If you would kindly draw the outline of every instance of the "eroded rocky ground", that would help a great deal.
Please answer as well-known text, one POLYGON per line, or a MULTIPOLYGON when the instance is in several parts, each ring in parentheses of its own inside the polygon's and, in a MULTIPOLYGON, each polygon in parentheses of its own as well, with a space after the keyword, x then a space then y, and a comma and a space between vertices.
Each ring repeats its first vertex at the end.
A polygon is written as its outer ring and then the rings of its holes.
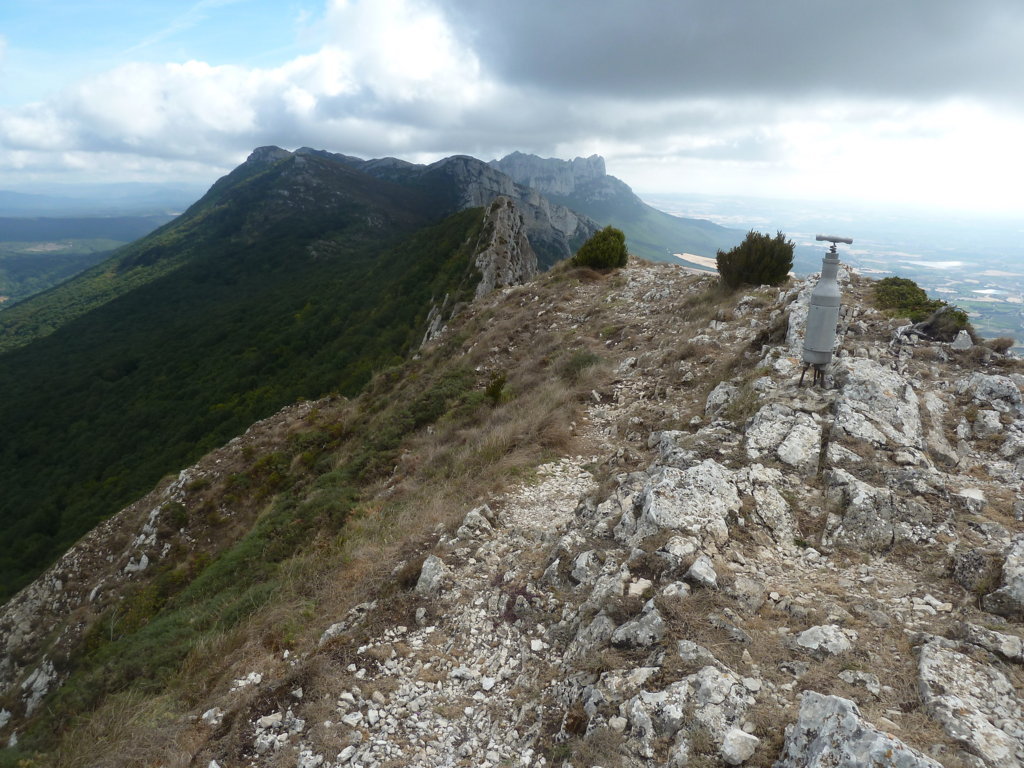
POLYGON ((506 371, 539 329, 601 324, 602 358, 615 374, 592 392, 570 454, 541 466, 535 475, 465 514, 460 526, 438 536, 424 556, 397 566, 396 578, 414 568, 409 593, 354 606, 347 616, 316 617, 325 630, 314 647, 296 649, 212 692, 195 717, 202 739, 191 764, 318 767, 578 765, 1011 766, 1024 764, 1024 523, 1024 410, 1017 362, 981 349, 954 350, 870 309, 869 283, 855 277, 845 285, 841 348, 822 388, 800 387, 799 349, 810 286, 760 290, 726 301, 715 298, 709 282, 670 266, 632 264, 612 279, 582 283, 553 302, 526 286, 489 296, 478 311, 536 305, 535 323, 510 330, 508 346, 491 350, 490 367, 506 371))

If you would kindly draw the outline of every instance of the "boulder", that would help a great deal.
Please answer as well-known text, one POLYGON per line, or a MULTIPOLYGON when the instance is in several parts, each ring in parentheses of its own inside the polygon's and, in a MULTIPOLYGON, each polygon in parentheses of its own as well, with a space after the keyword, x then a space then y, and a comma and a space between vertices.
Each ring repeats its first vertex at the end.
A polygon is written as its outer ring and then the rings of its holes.
POLYGON ((665 531, 677 531, 698 539, 704 546, 724 544, 728 537, 727 516, 739 512, 740 502, 732 472, 710 458, 686 470, 669 467, 659 467, 651 475, 642 493, 642 505, 639 515, 634 519, 628 510, 615 530, 615 538, 634 546, 649 536, 665 531))
POLYGON ((729 765, 740 765, 751 758, 760 742, 759 738, 738 728, 732 728, 725 735, 722 742, 721 752, 724 762, 729 765))
POLYGON ((631 746, 644 757, 652 757, 652 741, 659 739, 671 739, 677 736, 674 752, 683 757, 689 752, 686 742, 687 727, 703 726, 722 750, 728 734, 740 725, 747 711, 754 701, 740 679, 735 674, 718 666, 709 665, 657 692, 642 691, 619 707, 620 713, 629 720, 633 737, 631 746))
POLYGON ((781 403, 769 403, 761 408, 753 417, 746 431, 745 437, 747 457, 751 459, 775 458, 798 469, 811 472, 817 468, 821 441, 821 427, 810 414, 795 410, 781 403))
POLYGON ((842 654, 852 650, 851 635, 854 640, 858 636, 850 630, 845 631, 835 625, 816 625, 795 636, 795 648, 809 653, 817 658, 823 658, 842 654))
POLYGON ((773 768, 863 768, 867 766, 885 766, 889 768, 941 768, 940 764, 908 746, 895 737, 876 728, 861 717, 858 707, 854 702, 837 696, 827 696, 808 690, 803 695, 797 721, 786 727, 783 754, 773 768))
POLYGON ((982 604, 986 611, 1011 618, 1018 619, 1024 617, 1024 534, 1018 534, 1011 542, 1006 552, 1002 568, 1002 587, 983 597, 982 604))
POLYGON ((435 555, 430 555, 424 560, 420 574, 414 589, 415 593, 422 596, 432 596, 439 593, 443 583, 449 572, 442 560, 435 555))
POLYGON ((754 500, 754 509, 750 516, 752 522, 766 529, 774 541, 786 549, 791 548, 795 539, 799 537, 798 527, 789 504, 777 489, 783 485, 783 474, 776 469, 766 468, 759 464, 751 464, 746 471, 746 483, 742 488, 750 493, 754 500))
POLYGON ((693 563, 686 573, 685 578, 696 585, 712 589, 717 587, 717 574, 710 558, 706 554, 701 554, 693 563))
POLYGON ((493 532, 493 522, 495 518, 494 514, 487 504, 469 511, 466 515, 462 524, 456 531, 456 536, 460 539, 471 539, 485 536, 493 532))
POLYGON ((964 623, 963 628, 963 636, 966 641, 998 655, 1006 659, 1017 663, 1024 664, 1024 638, 995 631, 970 623, 964 623))
POLYGON ((960 381, 957 388, 958 394, 966 394, 979 403, 987 404, 999 412, 1018 412, 1021 408, 1022 401, 1021 392, 1014 380, 1007 376, 983 374, 975 371, 970 377, 960 381))
POLYGON ((571 662, 583 660, 597 653, 612 636, 616 629, 615 621, 603 613, 598 615, 588 624, 582 626, 566 650, 565 655, 566 660, 571 662))
POLYGON ((925 540, 934 533, 932 513, 929 507, 911 498, 904 498, 887 489, 877 488, 857 479, 843 469, 834 469, 826 472, 826 497, 831 508, 821 540, 825 547, 843 546, 866 551, 873 551, 886 548, 898 542, 925 540))
POLYGON ((976 548, 957 552, 952 556, 951 571, 951 576, 954 581, 969 592, 979 595, 989 590, 997 583, 1000 570, 1000 565, 995 554, 986 550, 976 548))
POLYGON ((919 689, 925 709, 940 723, 949 736, 964 744, 969 752, 993 768, 1016 765, 1024 754, 1024 711, 1013 684, 1001 671, 990 665, 981 663, 954 649, 949 641, 931 640, 920 649, 919 666, 919 689))
POLYGON ((969 333, 965 330, 961 329, 951 343, 951 348, 955 350, 964 350, 971 349, 974 345, 969 333))
POLYGON ((888 444, 897 447, 924 447, 919 401, 913 386, 898 373, 870 359, 846 357, 837 361, 835 377, 840 392, 835 405, 835 429, 852 437, 881 445, 888 444))
POLYGON ((739 390, 736 386, 726 382, 720 382, 709 394, 706 400, 705 407, 705 415, 709 417, 714 417, 721 413, 736 396, 739 390))
POLYGON ((644 613, 639 617, 628 622, 617 628, 611 636, 611 643, 618 647, 636 648, 649 646, 659 642, 665 635, 665 623, 657 609, 652 609, 644 613))
POLYGON ((984 438, 996 435, 1003 431, 1003 426, 1000 419, 1000 412, 990 409, 979 409, 974 420, 972 429, 973 433, 976 438, 984 438))

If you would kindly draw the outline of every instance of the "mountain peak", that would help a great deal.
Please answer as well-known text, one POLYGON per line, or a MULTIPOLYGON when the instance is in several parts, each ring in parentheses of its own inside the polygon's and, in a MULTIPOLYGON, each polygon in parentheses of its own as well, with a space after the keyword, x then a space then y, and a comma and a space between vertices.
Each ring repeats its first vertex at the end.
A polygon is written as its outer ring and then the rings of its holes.
POLYGON ((292 156, 292 153, 279 147, 271 145, 256 148, 251 152, 246 161, 247 163, 266 164, 271 164, 292 156))
POLYGON ((600 179, 606 175, 605 161, 601 156, 594 154, 587 158, 577 157, 572 160, 563 160, 555 158, 545 158, 516 151, 499 160, 490 161, 491 166, 510 176, 518 182, 536 189, 543 194, 551 194, 565 196, 572 195, 578 185, 600 179))

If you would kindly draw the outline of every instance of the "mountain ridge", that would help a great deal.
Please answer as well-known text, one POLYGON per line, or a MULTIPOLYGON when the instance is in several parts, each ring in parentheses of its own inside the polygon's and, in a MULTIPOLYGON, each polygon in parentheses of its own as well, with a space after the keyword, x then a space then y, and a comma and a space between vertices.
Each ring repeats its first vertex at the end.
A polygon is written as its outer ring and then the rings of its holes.
POLYGON ((604 159, 597 155, 568 161, 515 152, 499 160, 490 161, 491 166, 506 173, 518 182, 532 186, 551 199, 605 224, 621 228, 626 235, 628 249, 640 257, 659 262, 678 263, 675 254, 690 253, 713 258, 719 249, 727 250, 740 243, 745 233, 724 227, 705 220, 672 216, 644 203, 624 181, 606 174, 604 159))
POLYGON ((864 752, 914 768, 1005 765, 1024 756, 1020 730, 1024 541, 1019 482, 1024 445, 1024 374, 1015 358, 928 341, 871 306, 871 282, 845 274, 839 350, 822 389, 798 386, 800 346, 812 281, 723 295, 712 278, 687 275, 678 266, 635 263, 603 277, 565 266, 479 300, 402 368, 380 375, 360 398, 293 405, 123 512, 118 545, 95 535, 96 561, 116 576, 99 585, 59 564, 0 615, 7 645, 5 737, 51 712, 73 712, 74 696, 60 693, 130 673, 161 692, 159 717, 140 691, 110 704, 133 724, 120 735, 99 709, 88 730, 66 730, 64 748, 105 760, 139 749, 148 761, 333 767, 384 760, 431 765, 524 759, 530 765, 773 765, 854 764, 864 752), (252 532, 277 532, 223 566, 186 554, 209 546, 208 533, 269 497, 252 532), (238 596, 231 579, 275 590, 237 626, 213 629, 197 589, 232 615, 238 596), (171 640, 196 645, 162 684, 157 660, 171 640), (97 645, 70 665, 52 639, 77 633, 97 645), (376 465, 373 483, 344 491, 326 480, 376 465), (76 621, 74 632, 35 625, 50 607, 76 621), (281 534, 298 525, 297 550, 277 568, 281 534), (168 636, 175 609, 197 620, 168 636), (432 402, 427 420, 406 421, 432 402))
MULTIPOLYGON (((0 447, 0 476, 5 489, 0 519, 10 535, 0 542, 0 594, 4 596, 126 500, 284 403, 337 391, 352 396, 374 373, 414 353, 430 322, 444 324, 452 312, 472 298, 485 271, 492 289, 508 271, 493 264, 499 250, 513 261, 517 253, 491 247, 481 230, 494 227, 492 213, 467 206, 500 191, 490 180, 466 190, 460 174, 484 167, 487 178, 520 193, 511 182, 477 161, 424 169, 404 183, 373 177, 325 156, 263 147, 179 217, 76 279, 1 314, 0 322, 26 342, 38 331, 53 332, 5 353, 0 378, 6 396, 0 407, 7 439, 0 447), (475 246, 491 250, 488 262, 475 266, 475 246)), ((530 201, 509 203, 539 247, 570 249, 562 231, 547 229, 553 208, 531 193, 530 201)), ((563 215, 577 238, 594 228, 571 213, 563 215)), ((522 263, 510 271, 526 274, 522 263)))

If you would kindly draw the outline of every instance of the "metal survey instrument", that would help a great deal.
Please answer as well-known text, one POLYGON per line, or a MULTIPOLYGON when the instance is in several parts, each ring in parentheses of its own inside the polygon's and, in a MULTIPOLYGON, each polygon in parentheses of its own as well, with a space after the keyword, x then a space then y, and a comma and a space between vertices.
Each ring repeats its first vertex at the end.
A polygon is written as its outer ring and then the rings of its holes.
POLYGON ((808 366, 814 368, 813 382, 816 383, 823 379, 825 366, 831 361, 836 339, 836 332, 840 310, 841 293, 837 278, 838 268, 840 263, 837 252, 837 243, 852 244, 853 240, 849 238, 830 235, 817 235, 815 240, 832 242, 824 258, 820 277, 811 295, 809 309, 805 327, 805 335, 802 358, 804 365, 800 380, 801 386, 808 366))

